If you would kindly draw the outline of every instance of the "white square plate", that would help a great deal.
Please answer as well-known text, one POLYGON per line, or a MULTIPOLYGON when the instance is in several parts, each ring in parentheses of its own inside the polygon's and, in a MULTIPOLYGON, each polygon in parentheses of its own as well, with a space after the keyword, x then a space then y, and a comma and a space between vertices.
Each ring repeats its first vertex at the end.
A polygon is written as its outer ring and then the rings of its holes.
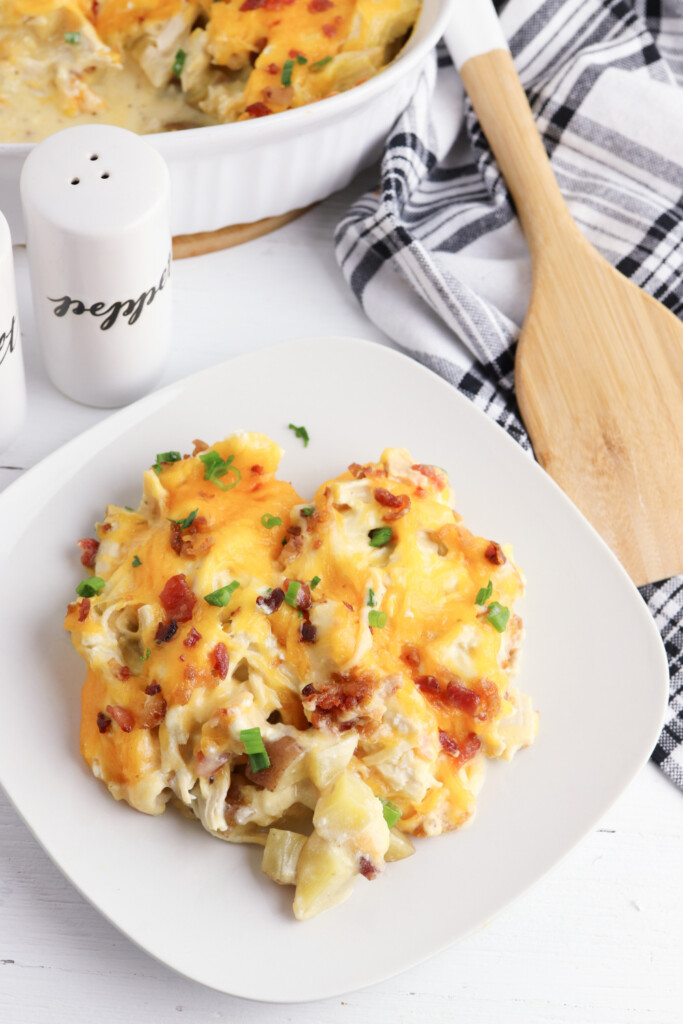
POLYGON ((0 750, 0 778, 18 810, 62 872, 107 918, 144 949, 190 978, 230 994, 267 1001, 300 1001, 329 997, 382 980, 439 951, 485 920, 534 882, 593 826, 645 761, 655 744, 666 706, 668 670, 660 637, 641 597, 603 542, 546 474, 502 430, 435 374, 387 348, 348 339, 322 338, 292 342, 232 360, 149 396, 112 416, 50 456, 0 496, 0 576, 2 587, 0 699, 5 723, 0 750), (188 450, 195 436, 214 442, 239 428, 266 432, 287 450, 280 471, 307 498, 321 479, 337 475, 351 462, 375 460, 386 446, 408 446, 416 460, 447 468, 466 524, 477 533, 512 545, 529 583, 521 611, 527 628, 520 683, 541 713, 537 743, 509 764, 491 764, 473 826, 440 838, 418 841, 416 856, 390 866, 376 882, 360 880, 347 903, 309 922, 295 922, 291 912, 292 889, 276 887, 260 873, 260 849, 219 843, 171 809, 160 818, 146 817, 111 799, 82 763, 78 749, 79 693, 85 670, 61 624, 81 574, 76 539, 90 534, 106 503, 138 504, 142 474, 160 450, 188 450), (306 449, 286 427, 291 422, 307 426, 312 441, 306 449))

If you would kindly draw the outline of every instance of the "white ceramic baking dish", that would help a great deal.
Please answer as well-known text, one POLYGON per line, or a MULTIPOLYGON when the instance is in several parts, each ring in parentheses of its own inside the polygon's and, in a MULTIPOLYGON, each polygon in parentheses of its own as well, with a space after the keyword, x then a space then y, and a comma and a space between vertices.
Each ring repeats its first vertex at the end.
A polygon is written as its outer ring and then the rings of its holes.
MULTIPOLYGON (((446 28, 451 0, 423 0, 422 13, 407 45, 394 62, 380 74, 352 90, 308 106, 249 121, 146 136, 167 161, 171 176, 172 202, 172 228, 174 235, 210 231, 232 224, 248 223, 303 207, 347 185, 358 172, 377 158, 390 128, 411 97, 429 54, 446 28)), ((14 243, 25 241, 19 196, 19 177, 24 160, 33 144, 0 144, 0 208, 9 221, 14 243)))

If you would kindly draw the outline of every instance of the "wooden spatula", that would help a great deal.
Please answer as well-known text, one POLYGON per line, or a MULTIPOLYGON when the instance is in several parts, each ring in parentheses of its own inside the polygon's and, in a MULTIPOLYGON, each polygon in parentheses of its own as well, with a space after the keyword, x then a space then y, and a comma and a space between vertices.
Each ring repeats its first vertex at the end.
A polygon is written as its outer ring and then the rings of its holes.
POLYGON ((669 311, 625 279, 592 248, 573 221, 557 185, 494 10, 491 0, 453 0, 453 17, 445 37, 474 108, 514 200, 530 250, 533 270, 532 296, 518 346, 515 368, 517 399, 538 460, 595 526, 638 586, 683 572, 683 324, 669 311))

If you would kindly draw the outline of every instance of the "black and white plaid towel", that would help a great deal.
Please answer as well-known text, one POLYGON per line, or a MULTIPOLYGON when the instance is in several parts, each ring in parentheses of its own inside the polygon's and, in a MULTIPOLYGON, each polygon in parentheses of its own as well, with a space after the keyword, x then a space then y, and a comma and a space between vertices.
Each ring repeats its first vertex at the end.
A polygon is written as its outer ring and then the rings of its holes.
MULTIPOLYGON (((340 267, 368 316, 410 354, 438 372, 493 418, 526 448, 531 448, 516 408, 513 375, 514 348, 530 291, 530 268, 526 247, 505 185, 445 49, 440 48, 418 84, 413 101, 392 130, 383 159, 380 191, 362 196, 339 225, 336 240, 340 267)), ((509 0, 501 6, 503 26, 563 194, 583 232, 615 267, 683 318, 683 0, 509 0)), ((666 643, 671 675, 670 714, 652 759, 683 789, 683 576, 640 588, 666 643)))

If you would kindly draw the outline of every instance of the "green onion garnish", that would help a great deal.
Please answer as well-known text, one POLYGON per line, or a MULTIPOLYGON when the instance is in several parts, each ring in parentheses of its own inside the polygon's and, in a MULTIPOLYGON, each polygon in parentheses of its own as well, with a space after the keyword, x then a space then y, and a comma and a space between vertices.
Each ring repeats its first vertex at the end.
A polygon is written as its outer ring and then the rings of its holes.
POLYGON ((151 654, 151 650, 148 648, 146 648, 146 652, 144 656, 140 655, 139 654, 139 659, 144 662, 148 660, 151 654))
POLYGON ((391 801, 384 798, 379 798, 383 806, 383 815, 389 829, 393 828, 397 822, 401 817, 401 810, 391 801))
POLYGON ((84 598, 91 598, 97 595, 106 585, 106 581, 98 576, 93 576, 84 580, 75 588, 78 595, 84 598))
POLYGON ((304 517, 310 517, 315 511, 315 506, 310 506, 300 509, 300 515, 304 517))
POLYGON ((303 65, 307 63, 307 59, 303 54, 299 53, 297 53, 296 58, 297 63, 301 65, 303 65))
POLYGON ((303 426, 298 427, 291 423, 290 423, 288 428, 294 431, 296 437, 303 440, 304 447, 307 447, 310 439, 306 428, 303 426))
POLYGON ((186 52, 180 48, 176 54, 173 66, 173 76, 180 77, 182 71, 186 60, 186 52))
POLYGON ((487 621, 500 633, 504 632, 510 616, 510 609, 495 601, 488 606, 487 621))
POLYGON ((124 506, 125 510, 126 510, 130 512, 134 512, 134 509, 130 506, 126 505, 124 506))
POLYGON ((311 581, 310 585, 310 589, 313 590, 316 588, 321 581, 320 577, 316 575, 311 581))
POLYGON ((285 594, 285 601, 292 607, 296 607, 297 596, 301 586, 301 582, 294 580, 290 581, 285 594))
POLYGON ((368 622, 369 626, 377 628, 383 628, 386 624, 387 618, 387 614, 384 612, 376 610, 371 610, 368 614, 368 622))
POLYGON ((69 44, 74 45, 80 44, 81 40, 81 36, 80 32, 74 31, 64 32, 64 38, 65 42, 69 44))
POLYGON ((181 460, 181 454, 177 451, 169 451, 163 453, 157 454, 155 463, 152 467, 158 476, 160 475, 163 464, 176 462, 181 460))
POLYGON ((234 455, 230 455, 227 460, 223 460, 219 453, 211 449, 210 451, 200 454, 199 458, 204 463, 205 469, 204 479, 209 481, 217 486, 222 490, 227 491, 235 487, 241 479, 241 472, 232 464, 234 460, 234 455), (235 478, 233 482, 229 484, 222 483, 220 479, 228 473, 229 471, 235 478))
POLYGON ((286 87, 291 84, 292 71, 295 63, 294 59, 289 59, 284 62, 281 77, 281 84, 286 87))
POLYGON ((491 597, 492 596, 493 588, 492 581, 489 580, 486 588, 481 588, 478 592, 475 601, 476 605, 484 606, 491 597))
POLYGON ((245 750, 249 758, 251 772, 259 772, 270 766, 270 761, 258 726, 253 728, 243 729, 240 733, 240 741, 244 744, 245 750))
POLYGON ((198 509, 194 509, 188 516, 183 519, 169 519, 167 520, 178 525, 179 525, 181 530, 187 529, 194 521, 198 513, 198 509))
POLYGON ((369 542, 372 547, 380 547, 384 546, 390 542, 392 538, 392 527, 379 527, 369 531, 369 542))
POLYGON ((282 524, 282 518, 272 515, 267 513, 262 516, 260 520, 263 526, 268 529, 271 529, 282 524))
POLYGON ((136 555, 135 554, 132 564, 133 567, 137 567, 141 565, 142 563, 138 556, 136 555))
POLYGON ((310 65, 310 70, 314 72, 320 72, 324 66, 332 60, 332 56, 328 56, 310 65))
POLYGON ((371 587, 368 592, 367 606, 372 608, 376 606, 375 600, 375 596, 374 592, 371 587))
POLYGON ((214 606, 221 607, 227 606, 231 598, 232 594, 240 585, 238 581, 234 580, 231 583, 204 596, 204 600, 208 603, 214 606))

